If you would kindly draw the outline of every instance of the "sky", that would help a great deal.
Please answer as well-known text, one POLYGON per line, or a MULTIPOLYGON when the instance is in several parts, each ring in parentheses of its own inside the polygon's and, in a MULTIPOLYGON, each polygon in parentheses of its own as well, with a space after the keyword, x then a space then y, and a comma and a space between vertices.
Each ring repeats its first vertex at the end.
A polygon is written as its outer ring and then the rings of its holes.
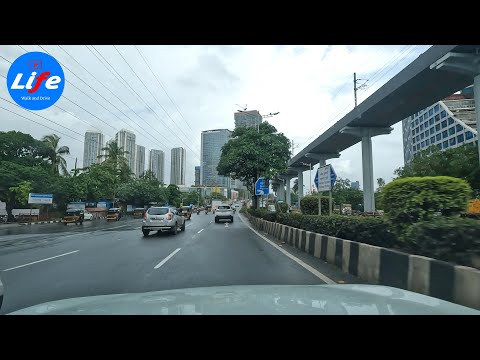
MULTIPOLYGON (((108 141, 119 130, 125 128, 136 133, 136 143, 147 147, 146 162, 148 167, 149 149, 159 149, 165 151, 165 182, 169 183, 171 147, 185 147, 187 156, 186 169, 186 186, 194 184, 194 167, 200 164, 200 131, 224 128, 234 130, 234 112, 244 107, 265 114, 280 112, 276 116, 266 119, 295 143, 295 155, 354 108, 353 72, 368 86, 356 92, 359 104, 430 47, 429 45, 319 45, 305 46, 287 45, 183 46, 149 45, 60 45, 0 45, 0 116, 0 131, 14 130, 28 133, 38 139, 53 132, 61 136, 60 145, 69 146, 68 169, 74 169, 76 158, 80 167, 83 163, 83 145, 85 130, 100 130, 108 141), (31 112, 13 105, 6 86, 6 77, 11 62, 24 53, 31 51, 46 52, 55 57, 63 67, 66 80, 64 92, 56 104, 48 109, 31 112), (22 118, 2 108, 20 114, 22 118)), ((388 182, 392 180, 394 170, 404 165, 401 124, 397 122, 391 134, 372 138, 374 178, 382 177, 388 182)), ((362 182, 361 147, 360 142, 341 153, 341 157, 330 161, 339 177, 362 182)), ((309 189, 310 175, 307 170, 304 174, 304 183, 309 189)))

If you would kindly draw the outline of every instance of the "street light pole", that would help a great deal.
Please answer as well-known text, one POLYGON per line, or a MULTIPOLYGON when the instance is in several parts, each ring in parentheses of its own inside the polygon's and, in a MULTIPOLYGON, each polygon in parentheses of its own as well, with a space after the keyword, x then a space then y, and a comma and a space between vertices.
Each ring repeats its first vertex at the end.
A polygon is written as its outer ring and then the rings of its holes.
POLYGON ((303 162, 300 164, 307 165, 309 166, 310 182, 310 188, 309 192, 311 196, 312 192, 312 163, 305 163, 303 162))

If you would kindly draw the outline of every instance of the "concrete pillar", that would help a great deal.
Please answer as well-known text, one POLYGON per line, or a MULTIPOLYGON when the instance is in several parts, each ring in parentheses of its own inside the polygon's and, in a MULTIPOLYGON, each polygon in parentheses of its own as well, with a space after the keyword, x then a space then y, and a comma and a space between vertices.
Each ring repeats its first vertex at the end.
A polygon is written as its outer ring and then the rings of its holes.
POLYGON ((356 136, 362 138, 362 160, 363 182, 364 212, 375 212, 374 190, 372 145, 371 138, 374 136, 385 134, 390 134, 393 128, 369 127, 344 127, 340 132, 356 136))
POLYGON ((282 178, 279 182, 277 194, 277 199, 282 201, 286 201, 285 194, 285 187, 283 179, 282 178))
POLYGON ((364 207, 364 212, 375 212, 374 184, 373 173, 372 143, 371 136, 363 136, 362 139, 362 159, 363 181, 364 207))
POLYGON ((477 74, 474 78, 474 93, 476 120, 477 128, 476 126, 477 132, 477 136, 478 146, 477 144, 479 155, 479 162, 480 160, 480 108, 480 74, 477 74))
POLYGON ((326 160, 334 158, 339 158, 341 154, 337 153, 307 153, 305 156, 305 157, 317 160, 319 164, 319 167, 325 166, 326 164, 326 160))
POLYGON ((289 178, 286 178, 286 203, 289 205, 291 205, 291 190, 290 185, 291 177, 287 177, 289 178))
POLYGON ((303 184, 303 170, 298 170, 298 200, 300 204, 300 200, 304 197, 303 184))

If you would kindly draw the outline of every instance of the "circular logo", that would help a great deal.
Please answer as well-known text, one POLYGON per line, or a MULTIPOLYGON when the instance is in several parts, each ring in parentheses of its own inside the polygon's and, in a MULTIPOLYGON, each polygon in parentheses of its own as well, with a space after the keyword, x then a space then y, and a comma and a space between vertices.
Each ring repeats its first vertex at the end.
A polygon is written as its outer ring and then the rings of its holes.
POLYGON ((59 99, 63 92, 65 83, 65 79, 63 70, 61 66, 55 58, 43 52, 29 52, 17 58, 10 66, 7 76, 7 88, 12 98, 16 103, 24 108, 31 110, 43 110, 53 105, 59 99))

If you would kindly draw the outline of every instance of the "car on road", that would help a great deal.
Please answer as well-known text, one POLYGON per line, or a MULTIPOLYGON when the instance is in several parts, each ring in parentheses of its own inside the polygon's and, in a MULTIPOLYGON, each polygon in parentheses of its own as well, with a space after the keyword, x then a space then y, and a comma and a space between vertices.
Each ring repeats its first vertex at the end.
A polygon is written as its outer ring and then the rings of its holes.
POLYGON ((62 222, 66 225, 69 223, 73 223, 82 225, 83 224, 84 216, 84 210, 80 209, 67 209, 64 216, 62 220, 62 222))
POLYGON ((119 221, 121 217, 121 209, 119 208, 110 208, 107 213, 107 221, 119 221))
POLYGON ((84 213, 84 218, 85 222, 86 220, 90 220, 90 222, 93 218, 93 214, 85 210, 84 213))
POLYGON ((138 219, 143 218, 144 215, 146 210, 144 209, 146 208, 135 208, 133 212, 133 217, 134 219, 138 219))
POLYGON ((221 205, 218 205, 218 206, 215 212, 215 223, 219 223, 218 222, 223 219, 227 219, 231 221, 229 222, 233 222, 233 212, 232 208, 228 205, 224 204, 221 205))
POLYGON ((185 231, 185 219, 175 208, 167 207, 151 207, 146 211, 143 219, 142 228, 142 232, 144 236, 148 236, 151 231, 171 232, 176 235, 179 227, 183 231, 185 231))
POLYGON ((190 220, 191 218, 192 212, 192 208, 188 206, 182 206, 179 210, 179 211, 186 220, 190 220))

